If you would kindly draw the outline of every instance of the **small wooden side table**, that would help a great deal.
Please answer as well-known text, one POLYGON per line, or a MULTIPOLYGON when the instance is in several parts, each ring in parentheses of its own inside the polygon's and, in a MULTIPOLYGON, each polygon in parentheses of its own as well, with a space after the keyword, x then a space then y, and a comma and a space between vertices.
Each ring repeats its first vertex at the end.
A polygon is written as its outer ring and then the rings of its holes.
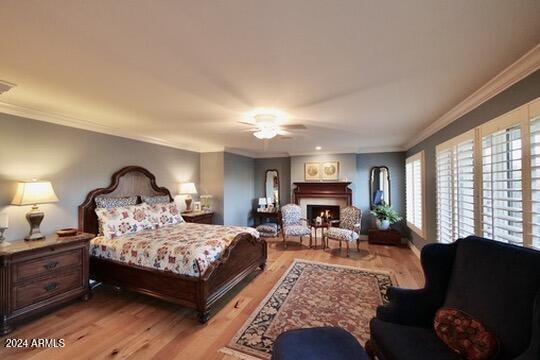
POLYGON ((377 244, 398 246, 402 246, 401 238, 401 234, 399 231, 392 229, 385 230, 373 229, 368 229, 368 244, 377 244))
POLYGON ((324 230, 330 225, 326 222, 324 222, 320 224, 318 224, 314 222, 313 221, 310 225, 314 232, 315 248, 317 247, 317 230, 320 229, 321 229, 321 243, 322 241, 323 250, 326 249, 326 243, 324 237, 324 230))
POLYGON ((47 236, 45 240, 27 241, 23 240, 11 241, 0 245, 0 335, 4 335, 12 331, 14 324, 25 318, 30 317, 68 302, 77 298, 87 300, 89 296, 89 241, 96 235, 85 233, 80 233, 74 236, 60 238, 55 235, 47 236))
POLYGON ((258 225, 263 224, 264 221, 269 219, 274 220, 277 225, 278 223, 278 227, 280 226, 281 222, 281 212, 278 210, 265 212, 259 211, 258 212, 256 208, 252 213, 254 220, 254 226, 258 225))
POLYGON ((213 218, 214 212, 185 212, 181 214, 184 220, 189 223, 211 224, 213 224, 213 218))

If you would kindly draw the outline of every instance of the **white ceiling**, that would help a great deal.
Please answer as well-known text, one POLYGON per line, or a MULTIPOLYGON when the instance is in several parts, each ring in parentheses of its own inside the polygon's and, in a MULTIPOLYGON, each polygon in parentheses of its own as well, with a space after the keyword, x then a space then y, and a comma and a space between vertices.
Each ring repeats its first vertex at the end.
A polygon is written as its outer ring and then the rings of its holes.
POLYGON ((313 152, 317 144, 328 152, 350 152, 400 149, 419 132, 540 42, 540 0, 436 0, 380 1, 356 0, 316 0, 146 1, 3 0, 0 13, 0 79, 18 84, 15 88, 0 96, 4 108, 16 109, 36 118, 198 151, 219 151, 225 148, 257 155, 300 154, 313 152), (279 108, 308 126, 295 140, 271 140, 265 153, 262 141, 255 138, 236 122, 256 107, 279 108))

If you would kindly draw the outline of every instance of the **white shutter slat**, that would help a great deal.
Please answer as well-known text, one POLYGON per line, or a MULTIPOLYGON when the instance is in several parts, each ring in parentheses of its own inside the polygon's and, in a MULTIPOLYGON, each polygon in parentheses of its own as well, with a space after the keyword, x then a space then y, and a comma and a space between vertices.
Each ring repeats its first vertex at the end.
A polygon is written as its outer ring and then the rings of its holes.
MULTIPOLYGON (((531 138, 530 136, 531 161, 532 187, 531 192, 533 212, 532 210, 533 217, 540 213, 535 210, 535 205, 539 201, 534 199, 540 199, 540 190, 534 183, 540 179, 537 175, 540 174, 540 117, 536 117, 530 120, 530 128, 531 138)), ((540 250, 540 223, 533 220, 531 223, 531 245, 540 250)))

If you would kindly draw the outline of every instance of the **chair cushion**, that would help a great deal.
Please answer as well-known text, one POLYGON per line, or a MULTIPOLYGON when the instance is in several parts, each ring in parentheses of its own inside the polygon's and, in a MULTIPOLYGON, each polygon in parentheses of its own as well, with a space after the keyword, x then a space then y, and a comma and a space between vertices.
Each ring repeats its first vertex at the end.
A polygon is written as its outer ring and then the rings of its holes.
POLYGON ((332 327, 322 327, 320 328, 315 328, 291 330, 283 333, 277 337, 273 347, 272 356, 272 360, 295 360, 299 359, 322 360, 369 360, 369 358, 355 337, 345 330, 340 328, 332 327))
POLYGON ((301 225, 289 225, 283 227, 284 234, 287 236, 302 236, 311 234, 311 229, 305 226, 301 225))
POLYGON ((437 336, 432 328, 415 327, 390 323, 374 318, 370 323, 371 338, 372 344, 377 354, 380 354, 381 358, 385 360, 415 360, 426 359, 449 360, 464 360, 461 356, 445 345, 437 336))
POLYGON ((498 351, 498 342, 494 335, 479 321, 467 314, 457 309, 447 308, 443 307, 436 312, 434 322, 434 329, 436 334, 445 344, 468 360, 486 360, 493 359, 498 351))
POLYGON ((355 232, 351 230, 334 227, 330 227, 326 232, 326 234, 329 238, 333 239, 346 241, 350 242, 355 241, 359 238, 359 235, 355 232))
POLYGON ((278 229, 277 224, 271 223, 265 223, 267 224, 262 224, 256 227, 256 229, 260 234, 262 236, 276 236, 278 231, 278 229))
POLYGON ((540 252, 534 250, 470 236, 464 239, 458 240, 455 259, 444 306, 459 309, 471 315, 482 322, 496 337, 500 343, 500 352, 496 359, 513 359, 525 351, 531 343, 534 305, 536 296, 540 291, 540 252))

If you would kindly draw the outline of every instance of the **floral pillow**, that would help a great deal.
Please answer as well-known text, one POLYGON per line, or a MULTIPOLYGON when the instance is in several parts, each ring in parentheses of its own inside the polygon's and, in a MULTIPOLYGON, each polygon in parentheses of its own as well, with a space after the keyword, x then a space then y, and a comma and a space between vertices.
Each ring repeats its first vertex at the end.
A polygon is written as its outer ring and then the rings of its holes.
POLYGON ((480 321, 473 318, 468 314, 454 308, 443 307, 436 312, 434 320, 434 328, 437 335, 446 345, 459 354, 465 359, 470 360, 486 360, 493 359, 497 353, 499 348, 498 342, 495 336, 490 332, 486 328, 480 321))
POLYGON ((175 224, 180 223, 184 221, 175 203, 173 201, 168 203, 154 204, 147 204, 149 210, 150 220, 155 227, 161 227, 175 224))
POLYGON ((147 204, 140 204, 121 207, 107 208, 98 208, 95 210, 99 220, 102 224, 103 235, 107 238, 113 238, 129 234, 135 233, 140 231, 154 228, 153 224, 150 220, 149 210, 147 204))

